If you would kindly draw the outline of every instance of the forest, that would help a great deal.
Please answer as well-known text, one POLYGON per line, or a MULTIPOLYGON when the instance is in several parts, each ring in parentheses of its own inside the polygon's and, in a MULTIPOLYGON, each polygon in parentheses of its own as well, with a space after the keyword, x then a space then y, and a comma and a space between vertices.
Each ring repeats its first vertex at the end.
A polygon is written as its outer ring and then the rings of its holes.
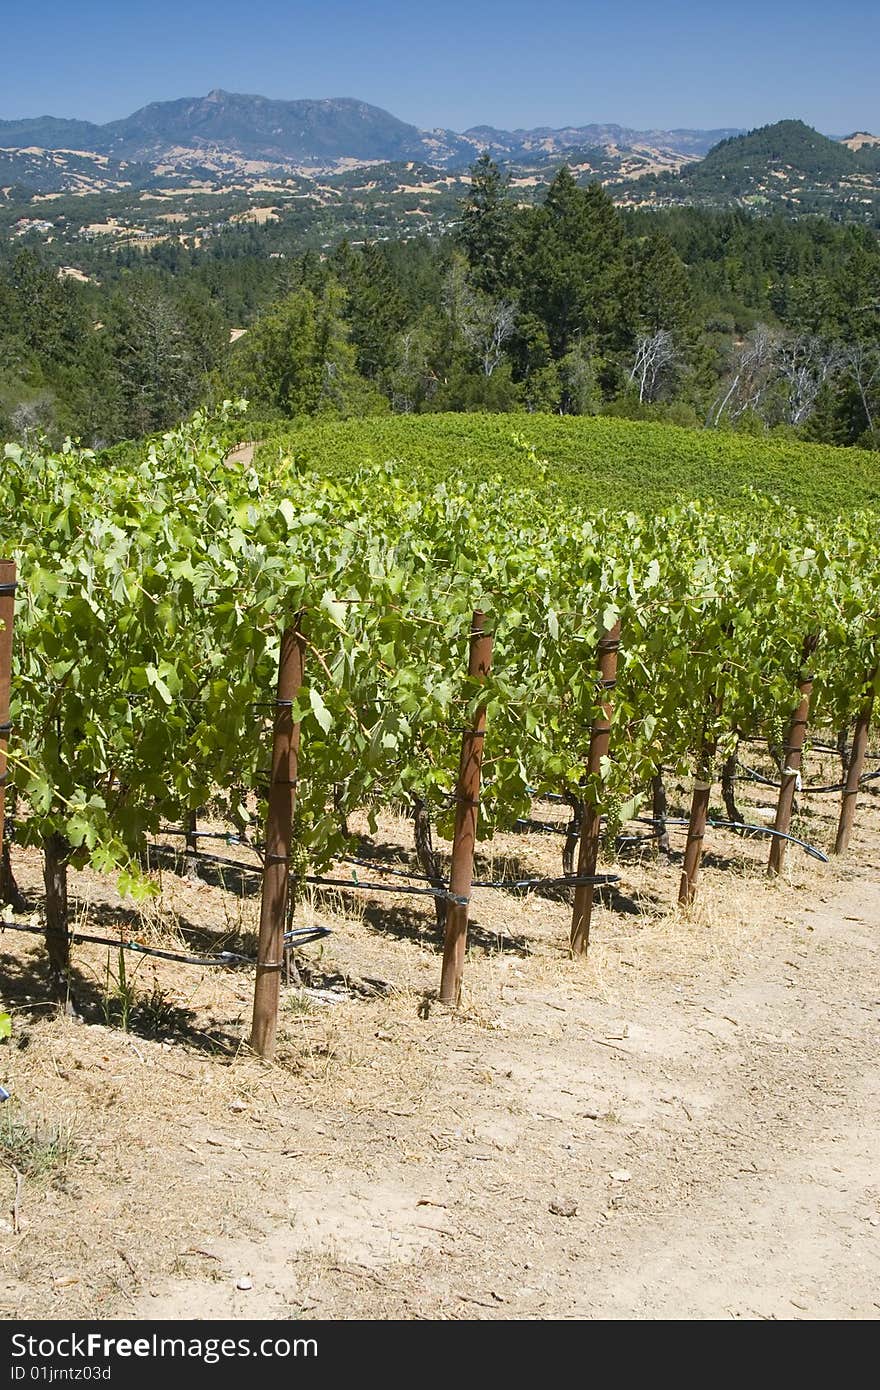
POLYGON ((598 182, 581 187, 564 164, 539 202, 521 206, 500 167, 485 155, 477 161, 451 231, 361 242, 339 235, 320 251, 293 228, 232 226, 199 246, 182 236, 148 248, 77 246, 75 276, 32 236, 4 242, 0 254, 0 435, 26 442, 42 436, 55 446, 68 434, 92 449, 165 430, 199 406, 242 395, 250 401, 250 433, 306 416, 332 417, 473 411, 608 415, 873 448, 880 446, 880 239, 870 227, 733 210, 618 208, 598 182))

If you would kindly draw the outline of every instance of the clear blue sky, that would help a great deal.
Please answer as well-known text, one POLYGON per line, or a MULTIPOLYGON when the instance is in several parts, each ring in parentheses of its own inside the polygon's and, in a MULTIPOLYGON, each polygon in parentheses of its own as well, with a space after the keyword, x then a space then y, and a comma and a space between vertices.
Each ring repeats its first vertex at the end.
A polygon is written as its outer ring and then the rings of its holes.
POLYGON ((699 0, 542 0, 386 0, 382 5, 361 0, 174 0, 0 0, 3 65, 0 117, 52 114, 106 121, 126 114, 149 101, 204 94, 213 87, 285 98, 354 95, 421 126, 443 125, 459 129, 481 122, 506 127, 614 121, 639 127, 752 126, 795 115, 831 134, 862 128, 880 132, 880 0, 699 0))

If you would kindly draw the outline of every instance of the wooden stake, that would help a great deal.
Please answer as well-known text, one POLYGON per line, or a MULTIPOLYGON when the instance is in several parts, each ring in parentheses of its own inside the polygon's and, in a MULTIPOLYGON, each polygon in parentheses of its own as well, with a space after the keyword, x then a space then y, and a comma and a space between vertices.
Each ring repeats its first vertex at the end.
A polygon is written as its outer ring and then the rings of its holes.
POLYGON ((865 700, 854 727, 852 749, 842 796, 837 835, 834 850, 836 854, 843 854, 848 848, 854 823, 857 796, 865 767, 869 730, 874 704, 874 684, 878 675, 875 671, 869 683, 870 692, 865 700))
MULTIPOLYGON (((789 833, 794 800, 801 772, 803 748, 806 736, 810 702, 814 680, 813 676, 802 668, 798 682, 800 699, 791 720, 783 752, 783 762, 774 828, 780 834, 772 838, 768 863, 768 875, 773 876, 780 874, 784 864, 787 841, 780 837, 789 833)), ((802 664, 809 660, 815 650, 818 638, 809 638, 804 643, 802 664)))
MULTIPOLYGON (((713 733, 706 734, 705 725, 697 766, 697 770, 692 799, 678 900, 680 906, 687 907, 694 901, 698 884, 712 784, 712 771, 717 749, 717 740, 713 733)), ((717 725, 723 710, 723 679, 729 668, 725 661, 718 679, 709 715, 710 725, 717 725)), ((733 630, 732 623, 724 628, 724 638, 730 638, 733 630)))
MULTIPOLYGON (((456 793, 456 808, 449 892, 459 897, 469 900, 472 883, 486 717, 485 705, 476 711, 472 726, 463 736, 456 793)), ((468 903, 448 902, 447 907, 444 946, 439 999, 444 1003, 459 1005, 467 940, 468 903)), ((491 669, 493 636, 484 632, 484 613, 478 610, 473 613, 470 641, 468 672, 470 678, 484 681, 491 669)))
POLYGON ((266 824, 265 851, 251 1046, 261 1057, 272 1058, 275 1048, 280 991, 280 978, 283 965, 293 818, 295 808, 300 734, 299 722, 293 723, 292 706, 298 695, 303 681, 304 645, 298 623, 282 633, 274 729, 271 776, 266 824))
MULTIPOLYGON (((619 620, 601 638, 598 645, 599 687, 602 694, 599 710, 592 725, 587 765, 587 772, 593 783, 581 827, 576 872, 576 877, 591 877, 595 875, 600 844, 601 822, 601 808, 593 800, 595 784, 601 773, 602 761, 609 753, 613 706, 610 692, 615 689, 621 628, 619 620)), ((570 942, 571 955, 587 955, 594 894, 593 884, 582 884, 575 887, 570 942)))
POLYGON ((678 900, 681 906, 687 907, 694 901, 698 883, 712 783, 711 772, 716 749, 715 740, 703 743, 692 799, 678 900))

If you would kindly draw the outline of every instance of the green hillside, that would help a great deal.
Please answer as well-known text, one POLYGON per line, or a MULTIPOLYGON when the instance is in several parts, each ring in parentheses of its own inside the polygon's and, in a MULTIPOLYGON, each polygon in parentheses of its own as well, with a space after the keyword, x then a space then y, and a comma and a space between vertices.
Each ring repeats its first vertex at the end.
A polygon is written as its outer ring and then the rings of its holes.
POLYGON ((265 439, 263 455, 280 450, 331 476, 347 476, 359 466, 393 461, 398 472, 423 485, 459 477, 496 477, 589 507, 615 505, 658 508, 684 499, 705 498, 734 507, 747 505, 751 490, 817 516, 880 504, 880 466, 874 454, 863 451, 600 417, 531 416, 446 414, 310 422, 265 439))
POLYGON ((661 173, 629 187, 633 197, 661 202, 690 202, 711 206, 784 207, 788 212, 824 214, 839 219, 876 220, 880 199, 878 184, 880 157, 876 148, 869 145, 855 151, 838 141, 829 139, 800 120, 784 120, 720 142, 702 160, 685 166, 679 173, 661 173))

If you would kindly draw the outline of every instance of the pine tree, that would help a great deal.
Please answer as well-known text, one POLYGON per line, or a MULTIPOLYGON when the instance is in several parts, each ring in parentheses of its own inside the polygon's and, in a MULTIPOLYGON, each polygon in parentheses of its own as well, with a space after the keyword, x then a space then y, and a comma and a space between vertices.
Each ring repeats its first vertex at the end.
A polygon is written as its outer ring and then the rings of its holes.
POLYGON ((463 203, 457 241, 468 262, 470 280, 475 287, 493 297, 510 297, 513 290, 513 268, 515 237, 515 209, 509 194, 509 181, 489 155, 484 152, 471 168, 471 187, 463 203))
POLYGON ((550 185, 544 204, 533 212, 526 235, 523 269, 523 309, 538 316, 545 324, 554 358, 562 357, 581 340, 594 340, 603 354, 627 347, 633 336, 633 306, 624 246, 624 228, 612 201, 597 182, 580 189, 567 166, 563 166, 550 185))

